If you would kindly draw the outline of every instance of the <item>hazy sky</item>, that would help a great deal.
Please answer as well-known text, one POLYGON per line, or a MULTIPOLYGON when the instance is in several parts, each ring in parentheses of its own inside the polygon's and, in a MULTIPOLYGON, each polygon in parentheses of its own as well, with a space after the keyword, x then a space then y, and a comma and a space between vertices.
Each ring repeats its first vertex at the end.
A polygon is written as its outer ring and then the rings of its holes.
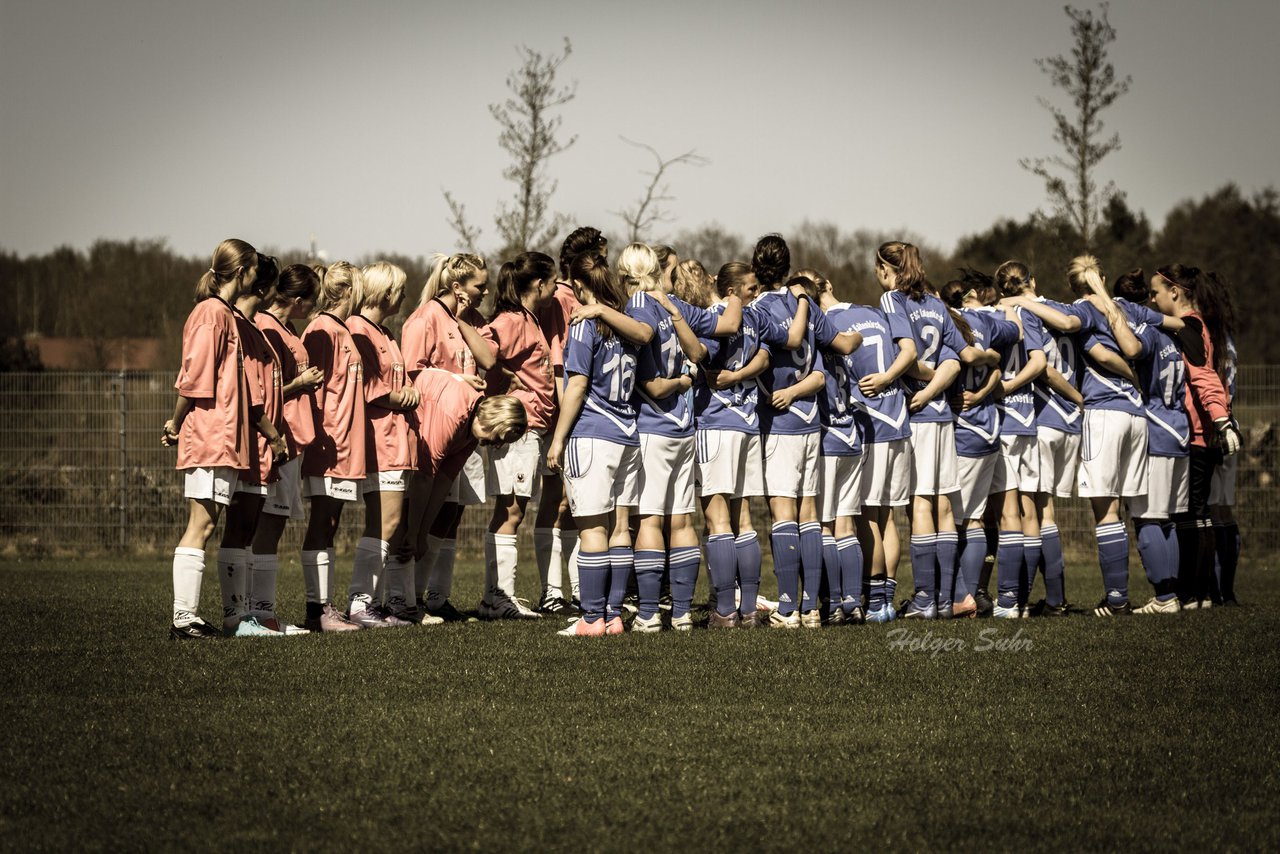
MULTIPOLYGON (((97 238, 166 237, 180 252, 204 255, 227 235, 278 248, 304 247, 313 232, 332 258, 388 251, 417 255, 454 246, 440 189, 450 188, 484 229, 483 247, 498 244, 491 214, 512 187, 500 178, 506 160, 486 105, 502 99, 519 43, 551 53, 567 35, 574 46, 563 76, 578 81, 577 98, 562 111, 565 135, 578 134, 577 144, 551 162, 559 187, 552 204, 581 222, 621 232, 620 210, 640 194, 648 155, 621 142, 620 135, 650 143, 668 156, 694 148, 711 164, 672 172, 673 216, 651 240, 714 221, 749 238, 810 219, 834 221, 844 228, 907 229, 944 248, 1002 216, 1022 217, 1043 203, 1043 185, 1016 165, 1019 157, 1052 154, 1050 118, 1035 97, 1057 97, 1033 59, 1070 50, 1069 23, 1059 3, 1045 0, 716 2, 542 0, 538 2, 284 2, 0 0, 0 248, 39 253, 64 243, 83 248, 97 238)), ((1119 34, 1111 55, 1120 73, 1133 75, 1133 89, 1103 116, 1125 144, 1102 168, 1158 226, 1172 205, 1236 180, 1247 192, 1279 181, 1280 3, 1251 0, 1114 0, 1110 17, 1119 34)))

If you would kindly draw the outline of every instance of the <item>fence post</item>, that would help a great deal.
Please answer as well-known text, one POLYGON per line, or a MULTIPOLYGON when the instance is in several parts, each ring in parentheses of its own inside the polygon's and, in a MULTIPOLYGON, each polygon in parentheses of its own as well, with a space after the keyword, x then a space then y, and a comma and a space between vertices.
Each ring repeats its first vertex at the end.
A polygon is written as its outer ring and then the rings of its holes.
POLYGON ((119 507, 119 545, 123 554, 126 543, 126 512, 127 490, 127 397, 125 381, 127 372, 122 368, 118 374, 119 392, 119 480, 120 484, 119 507))

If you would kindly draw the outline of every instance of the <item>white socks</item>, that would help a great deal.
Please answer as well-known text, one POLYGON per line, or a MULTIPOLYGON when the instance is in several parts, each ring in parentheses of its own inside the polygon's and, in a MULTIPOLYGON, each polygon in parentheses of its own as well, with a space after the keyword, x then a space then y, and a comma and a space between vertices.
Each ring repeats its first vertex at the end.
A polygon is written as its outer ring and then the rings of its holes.
POLYGON ((491 591, 499 590, 509 598, 515 599, 515 577, 518 560, 517 535, 501 534, 485 532, 485 571, 484 586, 486 598, 491 591))
POLYGON ((379 579, 386 561, 388 545, 385 540, 363 537, 357 543, 349 589, 350 613, 358 613, 364 610, 373 602, 379 579))
POLYGON ((200 598, 205 557, 204 550, 181 547, 177 547, 174 552, 172 570, 174 595, 173 606, 173 624, 184 627, 195 620, 200 598))
POLYGON ((218 571, 223 603, 223 622, 235 620, 248 614, 248 590, 249 584, 247 558, 247 550, 242 548, 220 548, 217 557, 218 571))
POLYGON ((301 559, 307 603, 321 604, 330 602, 330 591, 332 590, 334 569, 333 564, 334 549, 325 550, 302 550, 301 559))
POLYGON ((572 541, 572 546, 568 550, 567 568, 570 581, 572 599, 580 599, 580 590, 578 566, 578 561, 580 550, 580 541, 578 533, 575 529, 574 531, 560 531, 559 535, 562 540, 562 551, 568 543, 572 541))
POLYGON ((560 542, 554 529, 546 528, 535 528, 533 532, 533 544, 540 582, 544 597, 561 596, 562 572, 562 556, 560 542))

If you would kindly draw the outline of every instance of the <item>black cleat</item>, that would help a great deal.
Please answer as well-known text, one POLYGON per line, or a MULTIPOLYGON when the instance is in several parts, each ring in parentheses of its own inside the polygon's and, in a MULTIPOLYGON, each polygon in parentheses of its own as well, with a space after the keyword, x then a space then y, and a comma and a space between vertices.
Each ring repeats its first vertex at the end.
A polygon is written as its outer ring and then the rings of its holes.
POLYGON ((985 589, 979 588, 974 595, 976 606, 976 616, 980 618, 987 618, 992 616, 994 612, 994 603, 989 594, 985 589))
POLYGON ((169 633, 169 637, 174 640, 202 640, 220 637, 221 633, 211 625, 199 617, 193 621, 181 626, 172 623, 169 633))
POLYGON ((1132 606, 1127 600, 1124 604, 1117 606, 1111 605, 1105 597, 1093 611, 1094 615, 1099 617, 1122 616, 1133 615, 1133 610, 1132 606))
POLYGON ((560 596, 544 597, 535 609, 540 613, 551 615, 571 616, 579 613, 577 609, 560 596))
POLYGON ((456 609, 449 600, 445 600, 433 608, 431 604, 419 605, 419 613, 425 613, 442 619, 446 622, 467 622, 467 616, 456 609))
POLYGON ((1043 599, 1032 606, 1031 615, 1038 617, 1065 617, 1069 616, 1070 603, 1064 601, 1061 605, 1054 606, 1049 604, 1043 599))

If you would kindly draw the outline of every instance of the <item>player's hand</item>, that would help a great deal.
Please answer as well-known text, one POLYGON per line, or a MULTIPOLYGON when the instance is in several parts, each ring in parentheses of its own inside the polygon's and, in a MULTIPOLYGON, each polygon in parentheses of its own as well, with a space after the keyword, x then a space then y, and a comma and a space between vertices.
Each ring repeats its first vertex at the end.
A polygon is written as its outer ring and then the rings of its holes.
POLYGON ((400 390, 400 404, 403 409, 416 409, 420 400, 420 394, 416 387, 407 384, 400 390))
POLYGON ((655 299, 668 313, 674 317, 678 315, 678 310, 671 301, 668 295, 660 290, 648 292, 651 297, 655 299))
POLYGON ((979 402, 976 398, 975 392, 967 390, 962 393, 961 399, 960 411, 967 411, 971 409, 979 402))
POLYGON ((859 389, 866 397, 875 397, 882 393, 888 386, 890 381, 885 373, 869 374, 859 379, 858 384, 859 389))
POLYGON ((163 424, 161 443, 163 447, 175 447, 178 443, 178 432, 173 420, 171 419, 163 424))
POLYGON ((1231 456, 1239 452, 1242 446, 1242 438, 1240 432, 1231 419, 1226 418, 1215 420, 1214 424, 1218 431, 1218 441, 1224 456, 1231 456))
POLYGON ((677 393, 681 394, 690 390, 693 385, 693 377, 689 374, 683 374, 677 379, 678 385, 677 393))
POLYGON ((324 374, 320 369, 314 366, 310 366, 299 374, 297 378, 308 390, 313 390, 319 387, 324 381, 324 374))
POLYGON ((454 291, 456 299, 456 308, 454 314, 454 318, 460 318, 472 304, 470 296, 466 291, 459 289, 454 291))
POLYGON ((564 441, 558 437, 553 439, 547 454, 547 466, 548 470, 554 473, 562 473, 562 461, 564 449, 564 441))
POLYGON ((923 390, 913 394, 908 404, 909 412, 913 414, 920 411, 933 399, 925 394, 923 390))
POLYGON ((485 391, 487 386, 486 382, 483 378, 473 374, 462 374, 461 376, 463 380, 479 391, 485 391))
POLYGON ((591 304, 583 305, 576 309, 570 316, 570 325, 575 324, 582 321, 598 319, 602 316, 605 308, 602 304, 593 303, 591 304))
POLYGON ((277 466, 281 465, 287 461, 288 455, 287 443, 283 434, 277 433, 276 437, 269 442, 273 458, 273 464, 277 466))
POLYGON ((708 369, 704 369, 704 376, 709 387, 716 390, 720 390, 732 387, 739 382, 737 372, 730 370, 724 370, 716 371, 708 369))
POLYGON ((780 411, 784 411, 789 409, 795 398, 794 392, 790 388, 774 391, 771 397, 771 403, 774 408, 780 411))

